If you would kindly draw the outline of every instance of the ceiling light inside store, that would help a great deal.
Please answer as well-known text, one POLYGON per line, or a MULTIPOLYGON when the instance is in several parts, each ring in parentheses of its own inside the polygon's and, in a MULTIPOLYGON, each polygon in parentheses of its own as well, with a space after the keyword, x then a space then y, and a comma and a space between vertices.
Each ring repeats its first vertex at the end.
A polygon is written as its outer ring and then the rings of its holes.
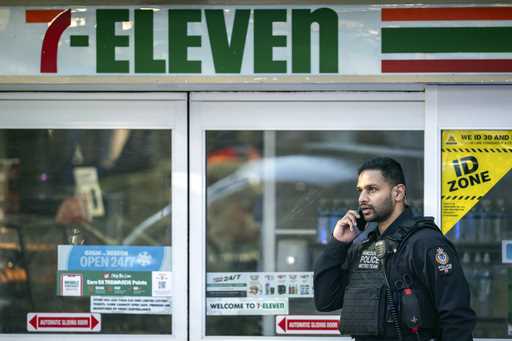
POLYGON ((71 19, 71 27, 84 26, 86 25, 86 21, 84 17, 76 17, 71 19))
POLYGON ((303 182, 297 182, 296 184, 295 182, 295 187, 296 191, 305 191, 306 189, 306 184, 303 182))
POLYGON ((133 25, 133 23, 129 21, 127 22, 122 22, 122 30, 128 30, 132 29, 133 25))
POLYGON ((10 17, 10 10, 8 9, 0 9, 0 31, 2 31, 6 29, 8 25, 10 17))

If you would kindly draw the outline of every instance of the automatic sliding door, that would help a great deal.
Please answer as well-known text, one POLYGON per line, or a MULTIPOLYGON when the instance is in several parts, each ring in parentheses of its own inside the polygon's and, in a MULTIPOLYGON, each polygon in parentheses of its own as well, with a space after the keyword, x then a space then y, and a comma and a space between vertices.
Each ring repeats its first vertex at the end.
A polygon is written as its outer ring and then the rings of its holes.
POLYGON ((191 235, 202 238, 192 245, 191 267, 198 270, 191 273, 191 291, 202 294, 191 298, 191 316, 202 317, 203 330, 193 329, 192 340, 213 336, 278 336, 282 334, 308 334, 302 329, 292 327, 317 320, 326 322, 325 329, 319 328, 311 332, 325 335, 337 333, 337 311, 325 316, 316 310, 313 303, 313 262, 329 238, 336 220, 358 204, 355 186, 358 166, 365 160, 375 156, 393 156, 404 166, 407 177, 409 203, 421 215, 423 211, 423 140, 423 103, 420 95, 408 95, 352 97, 348 94, 281 94, 263 95, 193 94, 191 108, 191 175, 203 184, 202 188, 194 187, 191 195, 191 235))
POLYGON ((173 312, 186 310, 186 229, 186 96, 155 95, 39 94, 35 95, 3 95, 0 99, 0 142, 0 267, 0 323, 4 333, 70 332, 77 333, 110 334, 140 335, 145 339, 151 335, 162 335, 182 340, 186 335, 186 315, 173 312))

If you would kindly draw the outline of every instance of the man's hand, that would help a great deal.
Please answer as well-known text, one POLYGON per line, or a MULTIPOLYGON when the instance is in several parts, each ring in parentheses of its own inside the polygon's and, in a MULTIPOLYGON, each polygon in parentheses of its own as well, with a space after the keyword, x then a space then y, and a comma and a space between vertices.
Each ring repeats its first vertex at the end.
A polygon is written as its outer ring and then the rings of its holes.
POLYGON ((92 219, 88 216, 82 197, 77 196, 66 198, 60 205, 57 211, 55 219, 58 224, 88 223, 92 219))
POLYGON ((333 234, 334 238, 339 241, 344 242, 351 242, 356 238, 359 233, 356 222, 356 219, 359 218, 359 214, 355 210, 350 210, 339 220, 338 220, 334 229, 333 234))

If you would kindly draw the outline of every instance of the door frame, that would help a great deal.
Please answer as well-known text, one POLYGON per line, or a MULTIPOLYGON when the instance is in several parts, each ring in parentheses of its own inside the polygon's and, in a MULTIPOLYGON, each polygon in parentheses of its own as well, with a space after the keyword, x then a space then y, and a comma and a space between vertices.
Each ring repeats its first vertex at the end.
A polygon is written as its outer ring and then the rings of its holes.
POLYGON ((171 137, 172 141, 171 161, 172 165, 170 196, 172 227, 172 246, 171 259, 173 296, 172 301, 173 314, 172 318, 173 326, 172 335, 89 334, 85 335, 69 334, 0 334, 0 340, 55 340, 56 338, 64 340, 92 340, 96 341, 125 339, 132 340, 186 340, 188 336, 188 276, 175 274, 186 274, 188 258, 188 217, 188 188, 187 142, 188 137, 187 124, 187 93, 70 93, 0 93, 0 129, 113 129, 117 128, 136 129, 168 129, 172 131, 171 137))
MULTIPOLYGON (((307 92, 239 93, 233 92, 191 93, 190 102, 190 176, 191 180, 190 195, 190 235, 195 239, 190 245, 191 256, 190 261, 190 286, 190 306, 191 322, 190 341, 197 341, 206 339, 217 340, 276 340, 283 337, 206 336, 205 314, 206 300, 206 152, 206 130, 393 130, 425 130, 424 92, 327 92, 321 93, 307 92)), ((303 336, 286 338, 295 341, 304 340, 303 336)), ((350 340, 350 338, 336 336, 337 340, 350 340)), ((430 162, 425 154, 425 165, 430 162)))

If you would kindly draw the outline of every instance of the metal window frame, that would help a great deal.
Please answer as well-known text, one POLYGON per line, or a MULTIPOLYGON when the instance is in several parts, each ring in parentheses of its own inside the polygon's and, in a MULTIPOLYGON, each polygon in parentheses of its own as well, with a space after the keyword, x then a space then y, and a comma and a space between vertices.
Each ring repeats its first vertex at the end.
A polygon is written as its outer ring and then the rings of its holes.
POLYGON ((172 208, 172 231, 173 313, 172 317, 173 327, 172 334, 168 335, 93 334, 31 334, 0 334, 0 341, 47 340, 79 340, 110 341, 122 339, 127 340, 186 340, 188 333, 188 304, 187 299, 188 279, 186 275, 176 275, 187 273, 188 250, 187 245, 188 232, 187 217, 188 208, 187 195, 187 93, 11 93, 0 93, 0 129, 12 128, 35 129, 111 129, 118 128, 141 129, 172 129, 172 186, 170 196, 172 208))
MULTIPOLYGON (((209 340, 242 340, 247 341, 266 340, 276 340, 282 337, 206 336, 205 315, 206 255, 206 175, 206 130, 319 130, 425 130, 424 92, 337 92, 315 93, 300 92, 288 93, 192 93, 190 101, 190 175, 191 179, 190 198, 190 210, 195 213, 190 215, 190 232, 196 242, 190 244, 191 259, 190 268, 195 270, 190 272, 190 302, 191 326, 190 341, 209 340), (345 112, 340 111, 340 102, 352 107, 345 112), (353 108, 366 108, 367 112, 358 111, 354 114, 353 108), (346 115, 346 120, 340 120, 339 115, 346 115), (365 112, 371 115, 365 117, 365 112)), ((286 338, 295 341, 304 340, 304 336, 286 338)), ((337 340, 350 340, 350 338, 336 336, 337 340)))
POLYGON ((425 88, 426 108, 426 122, 425 135, 429 134, 429 139, 425 146, 425 157, 429 157, 429 170, 425 169, 425 175, 429 175, 429 180, 426 184, 425 192, 429 194, 425 196, 429 214, 436 218, 436 223, 441 224, 441 135, 443 130, 512 130, 512 121, 507 110, 512 107, 512 86, 500 85, 493 86, 487 85, 480 86, 466 85, 451 86, 439 85, 432 85, 425 88))
MULTIPOLYGON (((442 167, 441 160, 441 136, 443 130, 512 130, 512 122, 508 109, 512 108, 512 86, 504 85, 432 85, 425 88, 426 108, 426 122, 425 133, 429 143, 425 143, 425 165, 430 164, 429 169, 425 168, 425 212, 428 208, 429 215, 434 216, 437 224, 441 223, 441 171, 442 167)), ((475 338, 474 341, 505 341, 511 339, 483 338, 475 338)))
MULTIPOLYGON (((432 215, 440 222, 441 169, 440 138, 442 129, 512 129, 512 122, 504 116, 487 114, 480 119, 467 120, 463 113, 474 109, 474 91, 478 92, 478 98, 489 93, 491 105, 506 109, 511 97, 506 94, 512 87, 505 85, 430 85, 409 89, 417 92, 393 92, 397 89, 369 89, 365 92, 351 91, 332 92, 238 93, 191 93, 190 107, 191 125, 187 132, 187 98, 185 93, 0 93, 0 128, 73 128, 96 129, 120 128, 173 129, 173 252, 173 259, 180 259, 173 264, 175 273, 190 273, 190 289, 186 275, 174 281, 174 293, 180 293, 179 300, 173 299, 173 310, 184 314, 173 314, 174 335, 141 335, 13 334, 0 334, 0 340, 52 340, 57 337, 63 340, 116 340, 121 337, 128 340, 153 339, 203 340, 274 340, 280 337, 249 337, 205 336, 204 320, 205 250, 204 191, 205 129, 278 129, 295 130, 302 129, 325 130, 340 128, 340 122, 331 119, 319 120, 320 111, 315 114, 316 122, 310 122, 301 116, 285 122, 265 122, 265 112, 260 111, 252 116, 244 107, 242 117, 224 123, 211 113, 205 117, 205 105, 220 102, 250 104, 264 102, 279 103, 385 101, 403 101, 424 102, 424 215, 432 215), (38 102, 68 101, 69 107, 61 107, 61 111, 44 110, 52 105, 37 106, 37 111, 27 110, 14 115, 6 110, 38 102), (177 230, 176 226, 187 226, 187 182, 190 174, 190 181, 190 222, 190 237, 195 239, 190 248, 190 267, 187 269, 187 228, 177 230), (187 150, 187 133, 190 141, 190 173, 187 172, 187 155, 184 151, 178 160, 178 152, 187 150), (112 105, 117 104, 124 110, 124 114, 112 113, 112 105), (144 115, 129 112, 144 107, 144 115), (177 107, 185 114, 177 115, 170 113, 177 107), (190 314, 187 303, 187 289, 190 293, 190 314), (144 116, 149 112, 148 107, 159 114, 144 116), (453 107, 462 106, 461 110, 452 112, 453 107), (207 124, 206 118, 215 121, 207 124), (470 94, 461 97, 460 92, 470 94), (190 336, 187 332, 190 322, 190 336), (70 115, 74 110, 79 113, 70 115)), ((361 129, 384 129, 373 126, 374 122, 355 121, 341 126, 342 130, 361 129)), ((391 130, 399 130, 396 125, 408 124, 393 118, 391 130)), ((293 341, 303 340, 305 337, 286 337, 293 341)), ((484 338, 476 340, 509 340, 484 338)), ((336 340, 350 340, 337 337, 336 340)))

